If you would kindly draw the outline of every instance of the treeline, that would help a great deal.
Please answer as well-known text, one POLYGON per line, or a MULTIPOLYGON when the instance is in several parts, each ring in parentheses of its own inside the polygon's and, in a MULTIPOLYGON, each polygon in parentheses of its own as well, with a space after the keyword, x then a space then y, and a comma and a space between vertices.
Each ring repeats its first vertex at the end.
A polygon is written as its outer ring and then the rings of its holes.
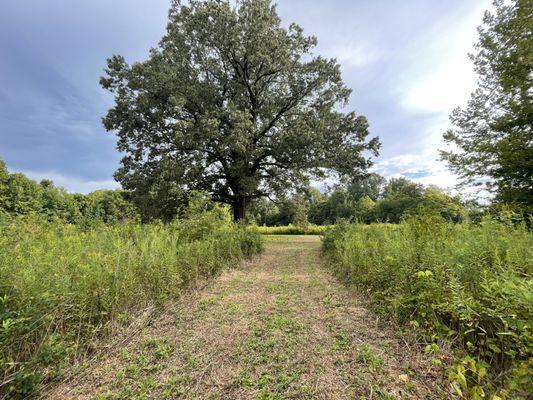
POLYGON ((435 186, 427 187, 404 178, 392 178, 388 180, 379 175, 374 173, 363 179, 338 185, 328 194, 321 193, 318 189, 310 187, 290 197, 275 204, 267 200, 258 201, 252 205, 250 212, 250 219, 258 225, 276 226, 292 224, 301 226, 306 224, 327 225, 343 220, 366 223, 379 222, 399 223, 408 216, 430 211, 437 212, 448 221, 461 222, 469 216, 476 217, 480 210, 478 205, 463 202, 458 196, 451 196, 435 186))
POLYGON ((51 180, 43 180, 39 183, 30 179, 21 173, 9 173, 4 162, 0 159, 0 215, 5 214, 12 216, 30 215, 34 214, 39 215, 50 221, 60 221, 77 224, 85 224, 97 222, 110 223, 119 222, 129 219, 137 219, 140 215, 138 209, 132 204, 129 192, 122 190, 98 190, 86 195, 78 193, 74 194, 68 193, 62 188, 56 187, 51 180))
MULTIPOLYGON (((275 203, 266 199, 258 200, 250 206, 248 221, 260 225, 272 226, 293 225, 301 226, 309 224, 322 225, 329 225, 341 220, 348 220, 366 223, 377 222, 399 222, 408 215, 416 214, 422 209, 438 210, 445 219, 456 222, 464 220, 468 214, 467 208, 458 197, 452 197, 435 187, 428 188, 404 178, 393 178, 387 181, 378 174, 371 174, 364 179, 339 185, 331 192, 326 194, 313 187, 309 187, 287 198, 275 203)), ((155 199, 147 201, 124 190, 98 190, 88 194, 68 193, 65 189, 55 186, 51 180, 33 181, 21 173, 9 173, 4 162, 0 160, 0 215, 18 216, 36 214, 50 221, 61 221, 74 224, 115 223, 131 219, 147 222, 155 220, 169 221, 181 215, 181 210, 187 209, 188 196, 182 194, 171 201, 165 198, 165 205, 155 199)))
MULTIPOLYGON (((467 219, 477 221, 484 213, 499 212, 501 207, 498 203, 485 208, 472 201, 464 201, 458 196, 452 196, 435 186, 426 187, 403 177, 387 179, 374 173, 362 179, 337 185, 327 194, 314 187, 309 186, 279 201, 261 199, 250 204, 246 222, 264 226, 284 226, 331 225, 341 220, 368 224, 375 222, 399 223, 409 216, 430 212, 439 214, 448 221, 461 222, 467 219)), ((0 218, 7 216, 37 215, 48 221, 58 221, 89 226, 100 223, 116 223, 134 219, 143 222, 160 221, 165 222, 184 217, 191 198, 195 196, 194 192, 184 193, 161 200, 141 196, 125 190, 97 190, 88 194, 70 193, 46 179, 39 182, 30 179, 21 173, 9 173, 4 162, 0 159, 0 218)))

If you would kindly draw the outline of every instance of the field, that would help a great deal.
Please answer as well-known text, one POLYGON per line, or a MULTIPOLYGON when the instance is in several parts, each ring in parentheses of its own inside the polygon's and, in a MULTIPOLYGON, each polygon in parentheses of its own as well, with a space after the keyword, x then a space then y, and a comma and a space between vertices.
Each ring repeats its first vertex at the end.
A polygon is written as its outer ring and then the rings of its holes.
POLYGON ((327 231, 333 227, 330 225, 326 226, 312 225, 302 226, 290 225, 285 226, 255 226, 252 228, 261 234, 266 235, 323 235, 327 231))
POLYGON ((362 299, 337 281, 321 265, 320 237, 308 235, 266 237, 264 254, 225 272, 205 287, 184 296, 138 332, 125 344, 80 367, 82 373, 74 375, 47 393, 45 398, 54 399, 217 399, 395 399, 403 396, 420 399, 447 397, 445 378, 423 353, 414 348, 408 351, 393 329, 378 321, 375 315, 367 310, 362 299))
POLYGON ((102 225, 89 229, 83 229, 75 225, 45 222, 33 219, 20 219, 0 224, 0 398, 24 398, 52 379, 61 376, 74 357, 92 353, 99 340, 119 331, 132 322, 141 312, 155 311, 169 300, 178 298, 185 290, 197 282, 218 274, 222 270, 259 251, 261 244, 260 236, 250 231, 235 226, 215 213, 206 213, 195 218, 167 225, 128 223, 120 225, 102 225))
POLYGON ((525 399, 531 391, 533 235, 524 223, 486 219, 481 224, 453 224, 433 215, 413 217, 401 224, 337 225, 314 235, 288 227, 268 230, 233 224, 224 210, 215 208, 169 224, 97 224, 89 226, 44 221, 36 217, 5 219, 0 225, 0 345, 1 399, 20 399, 36 394, 48 399, 129 399, 228 398, 237 399, 332 398, 423 399, 458 398, 525 399))
POLYGON ((442 364, 441 356, 449 346, 455 354, 455 363, 448 374, 456 394, 479 400, 489 393, 503 398, 526 398, 532 391, 532 358, 533 254, 533 233, 524 225, 486 219, 480 224, 448 224, 438 217, 414 217, 400 225, 342 225, 326 234, 324 245, 331 269, 345 282, 369 293, 374 311, 401 324, 407 331, 416 332, 425 345, 425 352, 434 355, 436 364, 442 364))

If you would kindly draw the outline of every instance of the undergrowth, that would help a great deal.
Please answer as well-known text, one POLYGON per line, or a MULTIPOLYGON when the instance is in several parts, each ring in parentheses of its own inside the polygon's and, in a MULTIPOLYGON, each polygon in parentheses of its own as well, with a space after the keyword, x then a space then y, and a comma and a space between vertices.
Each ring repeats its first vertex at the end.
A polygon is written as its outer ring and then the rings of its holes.
POLYGON ((216 207, 212 210, 193 213, 187 219, 169 224, 147 224, 129 223, 113 225, 99 225, 89 228, 31 218, 4 219, 0 224, 0 398, 24 398, 36 392, 42 384, 60 376, 74 356, 82 351, 89 351, 96 340, 109 333, 109 326, 124 326, 139 311, 177 297, 195 281, 210 277, 243 258, 260 251, 262 242, 257 233, 231 222, 225 210, 216 207))
POLYGON ((444 342, 453 347, 456 360, 449 373, 452 388, 461 398, 524 399, 533 392, 532 376, 533 356, 531 324, 533 315, 533 234, 524 223, 508 220, 496 220, 486 219, 477 225, 470 223, 455 224, 447 223, 439 216, 426 215, 412 218, 399 225, 375 224, 367 226, 357 225, 340 225, 325 234, 323 246, 333 269, 343 280, 369 292, 376 310, 421 333, 427 344, 426 352, 435 354, 435 363, 441 363, 437 353, 444 342))
POLYGON ((290 224, 285 226, 253 226, 253 229, 261 234, 270 235, 324 235, 325 232, 333 226, 308 225, 304 226, 298 226, 290 224))

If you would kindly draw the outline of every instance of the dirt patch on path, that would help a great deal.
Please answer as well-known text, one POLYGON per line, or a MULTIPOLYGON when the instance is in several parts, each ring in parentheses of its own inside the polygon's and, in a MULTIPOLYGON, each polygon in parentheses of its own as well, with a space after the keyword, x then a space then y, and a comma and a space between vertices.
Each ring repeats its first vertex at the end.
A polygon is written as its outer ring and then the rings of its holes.
POLYGON ((402 399, 436 399, 449 397, 439 387, 439 375, 434 372, 429 361, 417 351, 412 351, 363 306, 356 296, 336 281, 320 264, 320 240, 312 236, 274 236, 268 238, 264 254, 220 276, 204 288, 185 296, 181 301, 166 308, 164 313, 143 328, 125 344, 108 355, 86 365, 83 373, 59 385, 43 397, 51 399, 402 399))

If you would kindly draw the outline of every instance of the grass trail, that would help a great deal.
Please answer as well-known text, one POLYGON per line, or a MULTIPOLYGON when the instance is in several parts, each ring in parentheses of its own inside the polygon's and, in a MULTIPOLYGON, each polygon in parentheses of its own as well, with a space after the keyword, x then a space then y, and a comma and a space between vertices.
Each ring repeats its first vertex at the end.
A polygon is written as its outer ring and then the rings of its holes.
POLYGON ((265 252, 251 261, 223 274, 205 287, 186 296, 137 332, 129 341, 82 368, 83 373, 72 377, 46 394, 44 398, 57 399, 293 399, 394 399, 398 398, 429 399, 448 398, 440 391, 438 383, 441 379, 418 349, 411 349, 363 306, 359 299, 335 280, 320 264, 320 242, 317 236, 271 236, 267 241, 265 252))

